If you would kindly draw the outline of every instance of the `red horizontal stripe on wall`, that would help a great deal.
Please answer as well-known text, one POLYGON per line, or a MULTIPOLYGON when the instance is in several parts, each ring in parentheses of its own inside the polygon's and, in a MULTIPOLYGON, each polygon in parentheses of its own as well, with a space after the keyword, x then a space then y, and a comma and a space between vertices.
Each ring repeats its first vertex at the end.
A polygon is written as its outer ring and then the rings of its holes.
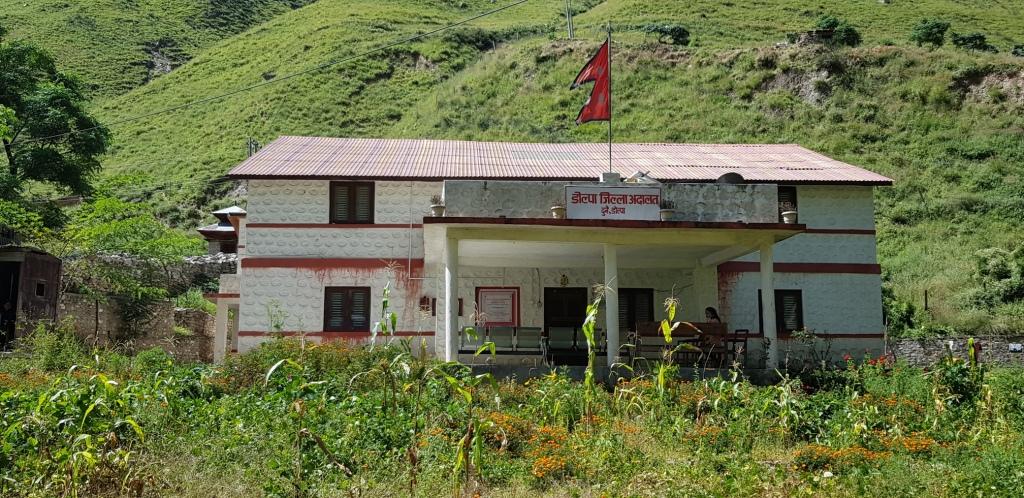
POLYGON ((250 223, 245 226, 248 228, 286 228, 317 229, 342 229, 365 228, 375 229, 378 228, 422 228, 423 224, 342 224, 320 223, 250 223))
MULTIPOLYGON (((406 270, 409 260, 405 259, 342 258, 282 258, 260 257, 246 257, 240 260, 241 268, 294 268, 320 270, 325 269, 380 269, 396 265, 406 270)), ((424 264, 423 259, 411 259, 411 268, 422 268, 424 264)))
POLYGON ((230 298, 239 298, 241 294, 235 293, 205 293, 203 297, 207 299, 230 298))
POLYGON ((807 228, 804 233, 817 234, 847 234, 870 235, 875 235, 877 230, 871 229, 835 229, 813 228, 807 228))
MULTIPOLYGON (((881 266, 876 264, 842 263, 774 263, 774 271, 778 273, 813 273, 836 274, 881 274, 881 266)), ((739 273, 760 272, 760 264, 756 262, 743 262, 733 261, 718 265, 718 273, 739 273)))
MULTIPOLYGON (((373 334, 364 331, 346 332, 328 331, 330 332, 320 331, 306 332, 292 331, 274 332, 252 331, 238 331, 238 337, 270 337, 274 335, 280 335, 288 337, 303 335, 310 337, 315 337, 341 339, 345 338, 356 339, 369 338, 373 334)), ((435 335, 434 331, 397 331, 393 335, 399 337, 426 337, 435 335)), ((386 338, 387 336, 378 333, 378 338, 386 338)))

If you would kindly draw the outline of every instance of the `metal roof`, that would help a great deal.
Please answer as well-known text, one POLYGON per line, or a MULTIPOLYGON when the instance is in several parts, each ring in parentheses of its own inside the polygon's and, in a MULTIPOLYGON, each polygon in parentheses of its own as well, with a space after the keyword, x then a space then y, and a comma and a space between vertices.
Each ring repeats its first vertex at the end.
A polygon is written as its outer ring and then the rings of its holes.
MULTIPOLYGON (((609 168, 607 143, 523 143, 401 139, 370 139, 282 136, 228 172, 232 178, 319 178, 416 179, 433 180, 456 179, 594 180, 609 168)), ((616 143, 613 147, 613 169, 625 176, 642 171, 659 180, 670 182, 713 182, 725 173, 739 173, 748 182, 783 183, 818 183, 892 185, 891 179, 792 144, 704 144, 616 143)))

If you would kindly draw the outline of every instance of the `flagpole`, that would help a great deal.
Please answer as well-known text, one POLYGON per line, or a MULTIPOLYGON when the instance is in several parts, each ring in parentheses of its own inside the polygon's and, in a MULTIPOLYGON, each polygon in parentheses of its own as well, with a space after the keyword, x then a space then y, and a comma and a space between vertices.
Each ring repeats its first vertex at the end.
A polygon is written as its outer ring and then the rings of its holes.
POLYGON ((612 77, 611 54, 612 49, 611 44, 611 24, 608 20, 607 31, 607 44, 608 48, 607 52, 608 60, 608 104, 609 108, 608 131, 608 152, 609 172, 612 172, 612 89, 612 77))

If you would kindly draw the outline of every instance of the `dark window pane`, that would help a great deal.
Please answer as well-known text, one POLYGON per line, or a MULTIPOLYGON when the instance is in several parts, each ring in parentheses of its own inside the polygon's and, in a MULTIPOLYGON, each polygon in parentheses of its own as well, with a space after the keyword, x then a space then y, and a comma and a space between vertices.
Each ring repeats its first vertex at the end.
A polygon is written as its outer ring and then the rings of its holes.
POLYGON ((373 223, 374 202, 374 190, 372 182, 333 182, 330 188, 330 222, 341 224, 368 224, 373 223))
POLYGON ((372 190, 369 185, 359 185, 355 187, 355 218, 358 223, 370 223, 372 220, 372 190))
POLYGON ((333 211, 331 216, 332 222, 346 222, 350 219, 349 202, 350 204, 349 193, 350 189, 346 186, 340 185, 333 186, 332 198, 332 207, 333 211))
POLYGON ((351 321, 353 330, 369 330, 369 291, 361 289, 352 289, 351 321))
POLYGON ((370 323, 370 287, 327 287, 325 291, 325 314, 324 331, 369 331, 370 323))

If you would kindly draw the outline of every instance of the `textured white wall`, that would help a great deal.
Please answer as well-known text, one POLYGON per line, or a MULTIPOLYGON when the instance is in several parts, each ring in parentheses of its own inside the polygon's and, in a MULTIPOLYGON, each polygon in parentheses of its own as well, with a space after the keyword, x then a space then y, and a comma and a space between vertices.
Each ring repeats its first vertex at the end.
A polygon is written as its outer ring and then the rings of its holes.
POLYGON ((272 331, 268 309, 278 309, 286 314, 283 329, 287 331, 322 331, 324 323, 324 288, 332 286, 371 286, 372 313, 370 322, 379 321, 382 289, 386 283, 392 282, 390 308, 399 315, 399 331, 414 331, 433 330, 434 319, 421 317, 418 308, 418 300, 421 294, 419 281, 414 281, 408 286, 399 284, 402 280, 386 269, 357 269, 319 270, 280 268, 242 268, 241 275, 243 286, 240 303, 240 331, 272 331))
MULTIPOLYGON (((802 289, 804 320, 805 327, 818 333, 882 333, 881 279, 879 275, 861 274, 816 274, 776 273, 774 279, 775 289, 802 289)), ((747 329, 755 333, 759 332, 758 319, 758 290, 760 286, 759 272, 733 274, 733 282, 730 289, 723 293, 722 317, 731 329, 747 329)))
POLYGON ((381 258, 394 259, 423 257, 423 237, 421 228, 339 228, 334 226, 323 228, 302 228, 250 227, 248 233, 247 256, 264 257, 314 257, 337 258, 381 258))
MULTIPOLYGON (((248 223, 329 223, 329 181, 319 180, 250 180, 248 189, 248 223)), ((421 223, 423 216, 429 213, 430 196, 441 193, 442 187, 440 182, 411 182, 375 181, 375 224, 388 224, 421 223)))
MULTIPOLYGON (((804 233, 776 243, 773 253, 774 260, 778 263, 853 263, 872 264, 877 263, 877 256, 875 236, 868 234, 826 234, 804 233)), ((737 261, 758 262, 760 257, 758 251, 736 259, 737 261)))
POLYGON ((856 229, 874 229, 873 191, 872 187, 862 186, 797 186, 798 221, 810 228, 856 229))

